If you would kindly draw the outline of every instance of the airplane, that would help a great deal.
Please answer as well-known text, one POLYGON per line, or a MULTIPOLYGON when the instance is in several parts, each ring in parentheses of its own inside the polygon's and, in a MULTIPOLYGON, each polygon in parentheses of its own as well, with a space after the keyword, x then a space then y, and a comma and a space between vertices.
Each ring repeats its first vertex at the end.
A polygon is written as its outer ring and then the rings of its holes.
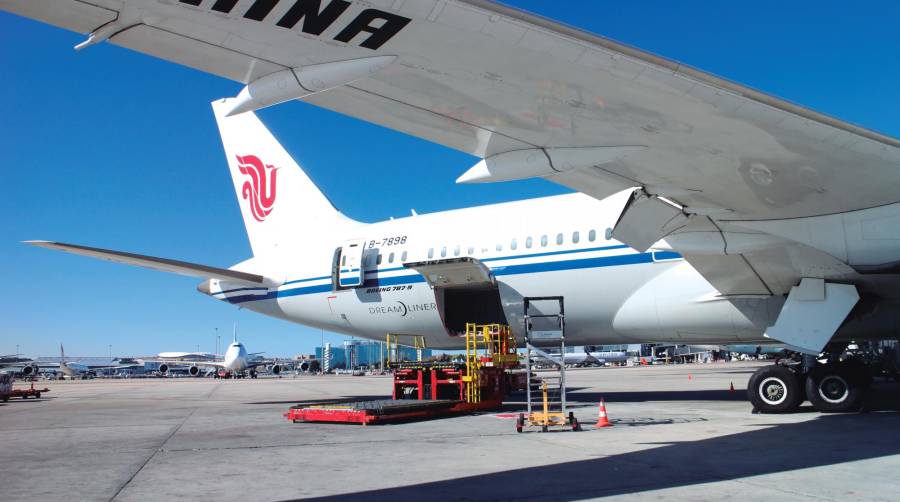
POLYGON ((12 355, 4 355, 0 356, 0 373, 10 373, 16 376, 27 377, 35 376, 39 373, 40 369, 38 365, 33 359, 22 357, 17 353, 12 355))
POLYGON ((222 360, 212 360, 202 357, 196 357, 198 353, 180 353, 176 352, 160 353, 157 359, 151 361, 159 363, 158 372, 163 375, 178 367, 187 367, 187 373, 192 376, 199 376, 203 368, 213 371, 216 378, 243 377, 245 373, 252 378, 258 377, 258 370, 261 366, 276 376, 284 370, 284 365, 276 361, 254 357, 262 353, 248 353, 244 345, 237 341, 236 331, 233 341, 226 350, 222 360))
POLYGON ((71 379, 85 379, 95 375, 98 370, 104 370, 109 369, 120 370, 136 368, 143 368, 145 364, 134 362, 135 363, 99 364, 87 364, 77 361, 67 361, 62 343, 60 346, 60 359, 58 363, 50 364, 45 363, 40 365, 41 371, 45 371, 49 370, 61 373, 63 378, 67 377, 71 379))
POLYGON ((900 141, 650 53, 487 0, 446 0, 426 9, 421 2, 367 3, 342 0, 106 2, 0 0, 0 8, 89 35, 76 49, 106 42, 218 75, 245 85, 236 96, 212 103, 253 256, 227 268, 51 241, 31 241, 37 246, 202 278, 199 291, 219 300, 281 319, 377 340, 386 332, 422 334, 431 348, 459 349, 464 322, 504 322, 523 338, 523 297, 564 295, 568 342, 576 345, 653 342, 684 344, 782 343, 799 355, 756 370, 747 389, 752 404, 761 412, 792 412, 807 398, 820 412, 857 409, 866 386, 864 362, 841 360, 850 340, 893 339, 900 294, 900 196, 900 141), (421 215, 368 224, 351 220, 334 207, 256 117, 253 111, 295 99, 423 138, 482 158, 457 179, 460 184, 541 178, 575 190, 572 194, 421 215))
MULTIPOLYGON (((586 366, 602 365, 606 363, 621 362, 627 361, 628 357, 627 353, 623 351, 591 351, 586 349, 582 352, 567 352, 563 355, 562 362, 568 366, 575 366, 579 367, 586 366)), ((534 359, 538 362, 547 363, 547 359, 541 356, 535 356, 534 359)), ((559 359, 559 351, 550 353, 554 358, 559 359)))

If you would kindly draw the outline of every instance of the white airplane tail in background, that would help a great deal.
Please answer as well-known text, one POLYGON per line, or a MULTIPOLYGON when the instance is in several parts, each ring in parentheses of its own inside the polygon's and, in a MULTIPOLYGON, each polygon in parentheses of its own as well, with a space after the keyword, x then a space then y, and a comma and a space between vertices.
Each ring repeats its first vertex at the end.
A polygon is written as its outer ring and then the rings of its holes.
POLYGON ((356 223, 338 211, 255 115, 252 111, 228 117, 224 116, 231 107, 230 99, 221 99, 212 103, 251 247, 255 256, 267 254, 279 246, 301 237, 319 236, 356 223))

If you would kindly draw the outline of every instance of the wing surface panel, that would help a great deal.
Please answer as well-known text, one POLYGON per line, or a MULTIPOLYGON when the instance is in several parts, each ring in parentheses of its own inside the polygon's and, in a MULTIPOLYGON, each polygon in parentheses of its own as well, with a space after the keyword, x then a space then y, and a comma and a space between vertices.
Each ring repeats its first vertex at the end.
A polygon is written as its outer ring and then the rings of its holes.
POLYGON ((40 247, 62 251, 123 264, 138 266, 151 269, 193 277, 208 278, 259 285, 272 282, 260 275, 234 270, 214 267, 175 260, 131 253, 49 241, 25 241, 25 243, 40 247))
MULTIPOLYGON (((587 147, 646 145, 646 151, 605 167, 606 172, 645 185, 676 187, 683 191, 677 202, 688 207, 717 208, 728 214, 719 220, 785 218, 837 213, 900 201, 900 142, 894 138, 855 126, 644 51, 491 2, 476 0, 401 2, 352 2, 333 17, 324 13, 336 1, 281 0, 266 11, 245 0, 225 12, 212 11, 212 2, 179 1, 170 3, 124 2, 119 20, 137 20, 150 28, 132 28, 112 37, 112 42, 245 83, 275 69, 379 55, 398 55, 396 64, 347 86, 304 98, 314 104, 405 132, 482 157, 528 147, 587 147), (368 43, 379 21, 344 37, 345 32, 370 13, 407 20, 399 30, 375 44, 368 43), (291 28, 280 26, 292 8, 315 4, 323 10, 296 21, 291 28)), ((81 31, 111 16, 85 22, 83 10, 99 9, 80 2, 0 0, 0 7, 81 31), (64 15, 50 12, 59 5, 66 6, 64 15)), ((591 194, 609 192, 568 179, 562 184, 591 194)))

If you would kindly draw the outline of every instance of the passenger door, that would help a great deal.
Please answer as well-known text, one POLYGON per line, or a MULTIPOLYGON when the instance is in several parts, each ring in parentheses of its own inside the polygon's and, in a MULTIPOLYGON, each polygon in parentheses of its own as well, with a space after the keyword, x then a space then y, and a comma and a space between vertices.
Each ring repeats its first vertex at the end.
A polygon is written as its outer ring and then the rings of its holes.
POLYGON ((360 239, 346 241, 341 249, 338 268, 338 285, 342 288, 361 286, 364 281, 365 273, 363 267, 363 261, 364 241, 360 239))

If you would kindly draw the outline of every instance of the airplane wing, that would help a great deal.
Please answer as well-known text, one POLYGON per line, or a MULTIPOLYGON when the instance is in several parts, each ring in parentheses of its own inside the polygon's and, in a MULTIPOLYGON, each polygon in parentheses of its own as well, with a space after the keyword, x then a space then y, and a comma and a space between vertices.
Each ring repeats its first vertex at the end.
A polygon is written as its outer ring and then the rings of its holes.
MULTIPOLYGON (((460 176, 460 183, 541 177, 597 198, 626 189, 636 189, 609 235, 639 250, 661 245, 678 251, 729 300, 760 326, 771 326, 782 306, 759 299, 787 300, 796 314, 811 306, 821 312, 851 312, 856 295, 816 280, 854 282, 863 274, 896 270, 900 261, 900 217, 895 205, 900 199, 900 140, 820 113, 677 62, 584 31, 485 0, 357 1, 266 0, 141 2, 117 0, 0 0, 0 8, 90 35, 78 48, 105 41, 247 84, 240 94, 241 112, 294 98, 426 139, 485 159, 460 176)), ((827 336, 844 320, 839 315, 812 330, 827 336)), ((827 319, 826 315, 802 315, 803 319, 827 319)), ((797 344, 816 345, 818 341, 792 340, 797 344)))
POLYGON ((233 270, 213 267, 186 262, 124 252, 49 241, 25 241, 25 243, 40 247, 58 250, 124 264, 139 266, 156 270, 194 277, 208 278, 253 284, 257 285, 264 284, 265 278, 259 275, 233 270))

